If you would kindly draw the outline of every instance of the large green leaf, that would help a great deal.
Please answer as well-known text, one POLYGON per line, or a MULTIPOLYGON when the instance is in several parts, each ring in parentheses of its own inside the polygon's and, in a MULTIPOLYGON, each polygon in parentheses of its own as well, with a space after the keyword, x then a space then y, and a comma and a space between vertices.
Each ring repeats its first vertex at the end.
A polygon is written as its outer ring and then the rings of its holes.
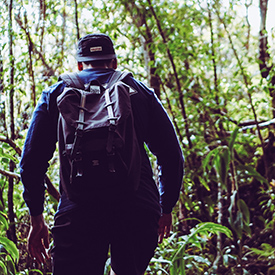
POLYGON ((238 167, 247 173, 247 175, 248 175, 253 177, 259 181, 263 183, 266 183, 268 186, 268 182, 267 179, 262 176, 259 172, 257 172, 255 168, 250 165, 241 165, 238 167))
POLYGON ((251 224, 250 223, 250 212, 248 207, 244 200, 240 199, 238 199, 237 204, 238 208, 243 214, 244 223, 247 225, 251 224))
POLYGON ((238 135, 239 127, 236 127, 232 133, 230 137, 229 145, 228 146, 231 153, 233 151, 233 147, 237 136, 238 135))
POLYGON ((211 233, 216 234, 221 233, 225 234, 228 238, 232 238, 233 235, 232 234, 231 230, 224 226, 213 222, 203 222, 205 223, 201 223, 196 226, 196 232, 197 234, 202 233, 211 233))
POLYGON ((0 244, 5 248, 7 252, 12 258, 14 262, 18 262, 19 258, 19 252, 16 246, 12 241, 5 237, 1 237, 0 235, 0 244))
POLYGON ((172 264, 173 263, 180 258, 182 258, 182 254, 187 245, 187 244, 191 243, 196 246, 200 248, 202 248, 200 241, 195 237, 199 235, 200 234, 209 235, 210 233, 215 234, 224 233, 228 238, 232 238, 232 234, 231 230, 224 226, 216 223, 210 222, 204 222, 198 224, 194 227, 192 231, 187 237, 178 249, 174 254, 171 260, 172 264))
POLYGON ((4 263, 4 262, 1 261, 1 257, 0 260, 0 274, 3 275, 7 275, 7 269, 4 263))
POLYGON ((219 153, 214 161, 214 164, 218 174, 223 188, 225 189, 226 187, 228 172, 230 160, 230 153, 228 147, 224 146, 226 147, 222 147, 219 153))
MULTIPOLYGON (((6 214, 0 211, 0 225, 2 224, 4 231, 8 229, 9 226, 8 223, 6 214)), ((1 231, 0 233, 1 235, 1 231)))

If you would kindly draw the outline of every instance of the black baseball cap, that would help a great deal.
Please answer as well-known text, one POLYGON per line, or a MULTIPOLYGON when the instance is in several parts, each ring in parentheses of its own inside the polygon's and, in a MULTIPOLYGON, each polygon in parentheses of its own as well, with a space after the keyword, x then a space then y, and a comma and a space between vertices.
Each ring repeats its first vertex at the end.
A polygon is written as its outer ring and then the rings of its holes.
POLYGON ((116 58, 115 49, 114 51, 113 43, 110 37, 107 35, 99 33, 100 34, 89 34, 79 39, 77 52, 77 56, 76 58, 78 62, 94 61, 99 60, 105 60, 112 59, 116 58))

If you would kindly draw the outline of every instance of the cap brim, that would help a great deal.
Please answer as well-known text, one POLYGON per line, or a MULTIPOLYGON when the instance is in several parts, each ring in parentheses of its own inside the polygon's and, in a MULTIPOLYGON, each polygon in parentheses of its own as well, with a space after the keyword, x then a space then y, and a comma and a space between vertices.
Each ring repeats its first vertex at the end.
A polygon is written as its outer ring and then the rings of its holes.
POLYGON ((104 55, 88 56, 77 56, 76 58, 78 62, 96 61, 101 60, 108 60, 116 58, 116 54, 107 54, 109 55, 104 55))

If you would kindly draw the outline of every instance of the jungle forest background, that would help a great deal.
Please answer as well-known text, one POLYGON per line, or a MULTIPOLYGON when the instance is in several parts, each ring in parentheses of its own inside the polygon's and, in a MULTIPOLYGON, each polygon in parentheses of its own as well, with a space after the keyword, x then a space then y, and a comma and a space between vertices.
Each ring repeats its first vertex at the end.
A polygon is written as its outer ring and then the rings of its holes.
MULTIPOLYGON (((32 114, 43 89, 56 82, 60 73, 77 70, 75 55, 78 38, 88 33, 99 32, 108 34, 115 42, 120 70, 129 70, 137 78, 153 88, 165 107, 175 127, 185 158, 185 175, 179 201, 173 212, 173 233, 158 248, 145 274, 275 274, 275 128, 275 25, 274 12, 269 7, 274 0, 99 0, 95 1, 89 0, 3 0, 0 4, 0 225, 0 274, 51 274, 50 263, 40 266, 29 257, 26 247, 29 224, 28 211, 22 199, 22 186, 19 176, 19 162, 24 140, 32 114), (267 25, 268 17, 274 23, 271 27, 267 25)), ((58 154, 53 157, 45 182, 47 188, 44 217, 51 227, 58 202, 58 154)), ((157 176, 157 167, 153 156, 150 157, 157 176)), ((105 275, 111 269, 107 260, 105 275)))

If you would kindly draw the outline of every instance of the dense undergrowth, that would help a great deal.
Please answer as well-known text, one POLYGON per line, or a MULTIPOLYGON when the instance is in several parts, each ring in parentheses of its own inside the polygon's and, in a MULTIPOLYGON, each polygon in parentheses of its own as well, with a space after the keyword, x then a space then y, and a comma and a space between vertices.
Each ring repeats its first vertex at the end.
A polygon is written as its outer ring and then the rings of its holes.
MULTIPOLYGON (((185 158, 185 175, 179 201, 173 212, 173 228, 171 236, 159 246, 147 270, 147 274, 157 275, 170 274, 236 275, 275 274, 275 205, 275 146, 275 119, 274 28, 267 28, 267 16, 270 12, 267 0, 226 0, 125 1, 112 1, 70 0, 55 2, 50 0, 30 1, 4 0, 0 5, 0 249, 0 274, 51 274, 51 261, 42 266, 37 265, 28 254, 25 241, 29 230, 28 211, 22 199, 22 186, 19 176, 19 162, 25 136, 35 106, 43 89, 56 82, 60 73, 77 70, 74 55, 78 37, 90 32, 105 32, 115 41, 120 70, 130 70, 135 77, 153 88, 162 102, 175 126, 185 158), (248 15, 257 8, 260 20, 255 32, 254 18, 248 15)), ((53 187, 58 188, 58 160, 56 154, 51 161, 46 186, 51 189, 46 193, 45 211, 44 216, 50 228, 53 223, 53 217, 58 204, 53 187)), ((153 155, 151 157, 157 181, 157 168, 153 155)), ((107 261, 106 274, 111 270, 107 261)))

